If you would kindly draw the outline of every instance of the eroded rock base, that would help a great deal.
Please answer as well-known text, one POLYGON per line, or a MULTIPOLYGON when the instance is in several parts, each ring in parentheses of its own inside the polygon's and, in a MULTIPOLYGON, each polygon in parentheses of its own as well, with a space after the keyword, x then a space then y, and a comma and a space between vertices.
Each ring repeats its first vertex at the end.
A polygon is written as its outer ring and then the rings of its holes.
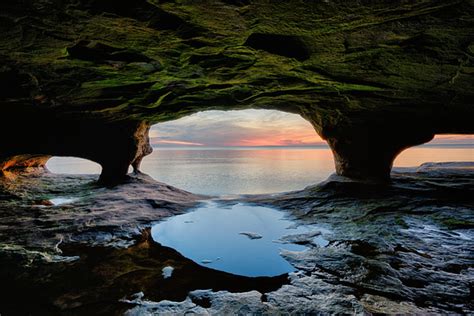
MULTIPOLYGON (((308 241, 306 251, 281 253, 299 271, 280 278, 245 278, 205 268, 183 257, 173 249, 162 247, 150 239, 146 227, 157 220, 184 212, 204 198, 154 181, 146 176, 133 177, 125 184, 111 188, 100 187, 87 176, 63 176, 46 174, 21 178, 20 181, 2 183, 0 207, 0 281, 8 293, 0 298, 1 313, 38 311, 44 314, 82 314, 92 311, 96 314, 125 313, 132 315, 151 313, 243 314, 311 313, 318 312, 334 314, 393 313, 473 313, 472 292, 474 281, 474 213, 472 206, 474 187, 474 164, 428 164, 416 169, 400 169, 392 174, 393 182, 384 186, 358 182, 335 176, 323 183, 298 192, 276 195, 244 197, 238 201, 281 208, 302 224, 329 227, 324 236, 330 242, 324 248, 308 241), (170 277, 164 278, 163 269, 166 265, 175 267, 170 277)), ((305 243, 302 235, 298 243, 305 243)))

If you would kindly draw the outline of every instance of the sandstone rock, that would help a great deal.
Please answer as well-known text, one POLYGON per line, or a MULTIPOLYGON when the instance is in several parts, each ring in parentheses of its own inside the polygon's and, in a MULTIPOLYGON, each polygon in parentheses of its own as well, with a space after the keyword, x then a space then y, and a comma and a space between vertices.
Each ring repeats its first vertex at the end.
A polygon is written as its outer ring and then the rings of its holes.
MULTIPOLYGON (((186 258, 173 249, 162 246, 153 241, 149 227, 153 222, 191 209, 203 198, 155 181, 142 174, 131 176, 126 183, 109 188, 97 185, 91 176, 71 176, 47 174, 19 175, 16 181, 0 181, 0 281, 6 290, 0 300, 1 312, 22 314, 41 313, 115 314, 127 312, 132 315, 155 314, 182 314, 187 311, 199 314, 330 314, 403 313, 473 314, 474 308, 470 291, 474 277, 474 229, 465 223, 473 223, 472 196, 474 188, 472 163, 450 163, 420 168, 395 170, 392 185, 379 185, 352 180, 338 176, 318 185, 296 192, 240 198, 256 204, 281 208, 300 224, 330 228, 331 234, 320 231, 329 243, 323 247, 310 246, 305 251, 282 251, 281 255, 298 271, 275 277, 245 277, 214 270, 186 258), (39 208, 31 204, 46 196, 81 196, 74 204, 39 208), (174 267, 172 277, 164 278, 164 268, 174 267), (75 286, 64 287, 64 279, 75 286)), ((305 242, 317 236, 317 232, 288 236, 290 242, 305 242)))
POLYGON ((7 169, 42 166, 49 156, 74 156, 93 160, 103 166, 101 181, 112 183, 122 181, 130 164, 138 171, 141 158, 150 152, 146 133, 148 126, 208 109, 274 109, 299 114, 310 122, 333 149, 337 174, 357 179, 388 180, 393 159, 405 148, 429 141, 437 133, 473 133, 473 94, 472 27, 471 18, 474 12, 473 2, 456 0, 415 2, 391 1, 313 1, 304 5, 296 1, 273 3, 266 1, 152 2, 142 0, 118 4, 112 1, 27 1, 21 2, 8 1, 1 3, 0 75, 2 119, 0 134, 9 136, 0 139, 0 168, 5 175, 7 169))

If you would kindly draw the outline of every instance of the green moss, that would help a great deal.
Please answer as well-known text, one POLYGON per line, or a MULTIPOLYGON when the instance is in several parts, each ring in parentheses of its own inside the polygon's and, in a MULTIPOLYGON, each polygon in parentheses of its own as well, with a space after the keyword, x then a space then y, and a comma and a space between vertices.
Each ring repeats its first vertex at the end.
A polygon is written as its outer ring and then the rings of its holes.
MULTIPOLYGON (((63 108, 109 119, 124 118, 161 121, 208 109, 273 108, 300 114, 316 123, 332 125, 342 120, 349 121, 354 113, 424 113, 428 107, 431 113, 442 110, 448 103, 451 111, 473 112, 465 104, 472 96, 472 57, 472 26, 470 22, 472 7, 457 1, 428 1, 404 3, 357 3, 338 1, 317 1, 309 2, 289 1, 279 2, 257 1, 240 8, 228 5, 221 1, 130 2, 130 10, 105 12, 91 10, 80 5, 71 7, 47 0, 38 5, 33 3, 24 11, 33 17, 18 19, 15 12, 9 12, 13 25, 0 40, 0 55, 8 57, 10 66, 37 79, 33 89, 48 96, 52 107, 61 104, 63 108), (308 58, 299 60, 275 53, 270 49, 255 49, 245 45, 247 38, 254 33, 285 35, 298 39, 307 50, 308 58), (90 41, 139 54, 148 62, 113 60, 113 55, 96 60, 85 60, 67 54, 67 50, 81 41, 90 41), (172 21, 154 18, 151 4, 156 7, 157 14, 167 13, 172 21), (21 33, 22 28, 32 31, 21 33)), ((284 37, 275 37, 282 41, 278 47, 285 47, 284 37)))

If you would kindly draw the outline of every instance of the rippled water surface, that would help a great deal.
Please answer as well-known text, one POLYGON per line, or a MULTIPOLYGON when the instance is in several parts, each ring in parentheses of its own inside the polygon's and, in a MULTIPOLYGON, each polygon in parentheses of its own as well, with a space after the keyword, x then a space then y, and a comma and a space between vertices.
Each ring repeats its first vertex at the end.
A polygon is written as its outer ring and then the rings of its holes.
MULTIPOLYGON (((258 148, 164 148, 157 149, 149 156, 144 159, 142 166, 143 171, 159 181, 196 193, 214 195, 237 194, 253 194, 282 192, 302 189, 307 186, 323 181, 334 172, 334 164, 331 151, 327 147, 311 148, 267 148, 258 148)), ((395 166, 404 167, 410 167, 417 166, 425 162, 458 161, 474 161, 474 147, 430 147, 423 146, 411 148, 405 151, 395 160, 395 166)), ((100 173, 100 166, 91 162, 75 158, 52 158, 48 164, 50 170, 57 173, 100 173)))

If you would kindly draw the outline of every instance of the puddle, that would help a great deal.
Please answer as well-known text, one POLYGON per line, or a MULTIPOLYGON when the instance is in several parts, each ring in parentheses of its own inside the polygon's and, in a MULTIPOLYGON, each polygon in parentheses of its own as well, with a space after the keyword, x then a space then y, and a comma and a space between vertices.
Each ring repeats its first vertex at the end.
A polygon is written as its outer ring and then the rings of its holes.
POLYGON ((0 246, 0 283, 5 290, 0 301, 1 314, 22 315, 38 314, 50 315, 57 311, 67 314, 82 315, 120 315, 124 313, 124 305, 117 302, 137 292, 146 293, 146 300, 158 302, 184 302, 192 291, 210 289, 216 292, 243 293, 253 291, 257 291, 263 294, 275 291, 291 281, 287 274, 271 277, 251 277, 241 276, 213 269, 184 257, 174 249, 162 246, 150 239, 143 239, 126 248, 104 247, 70 243, 62 245, 63 257, 39 257, 40 253, 36 251, 26 253, 20 249, 11 249, 0 246), (66 281, 75 286, 64 286, 66 281), (64 258, 63 263, 59 262, 58 258, 64 258), (29 264, 19 264, 25 261, 29 264))
POLYGON ((167 266, 162 269, 162 275, 164 279, 170 278, 171 277, 174 270, 174 267, 170 266, 167 266))
POLYGON ((154 240, 164 246, 172 248, 193 261, 202 266, 238 275, 254 277, 259 276, 277 276, 297 270, 280 255, 282 249, 293 251, 303 251, 307 249, 299 238, 281 238, 288 235, 301 235, 310 236, 310 243, 325 247, 328 242, 318 232, 319 228, 306 226, 296 226, 294 222, 284 218, 284 213, 278 210, 266 207, 250 205, 240 203, 230 206, 211 201, 189 213, 173 217, 166 221, 159 223, 152 228, 152 236, 154 240), (291 243, 295 240, 300 244, 291 243))
POLYGON ((55 206, 57 206, 72 203, 78 200, 77 198, 55 198, 48 200, 55 206))

